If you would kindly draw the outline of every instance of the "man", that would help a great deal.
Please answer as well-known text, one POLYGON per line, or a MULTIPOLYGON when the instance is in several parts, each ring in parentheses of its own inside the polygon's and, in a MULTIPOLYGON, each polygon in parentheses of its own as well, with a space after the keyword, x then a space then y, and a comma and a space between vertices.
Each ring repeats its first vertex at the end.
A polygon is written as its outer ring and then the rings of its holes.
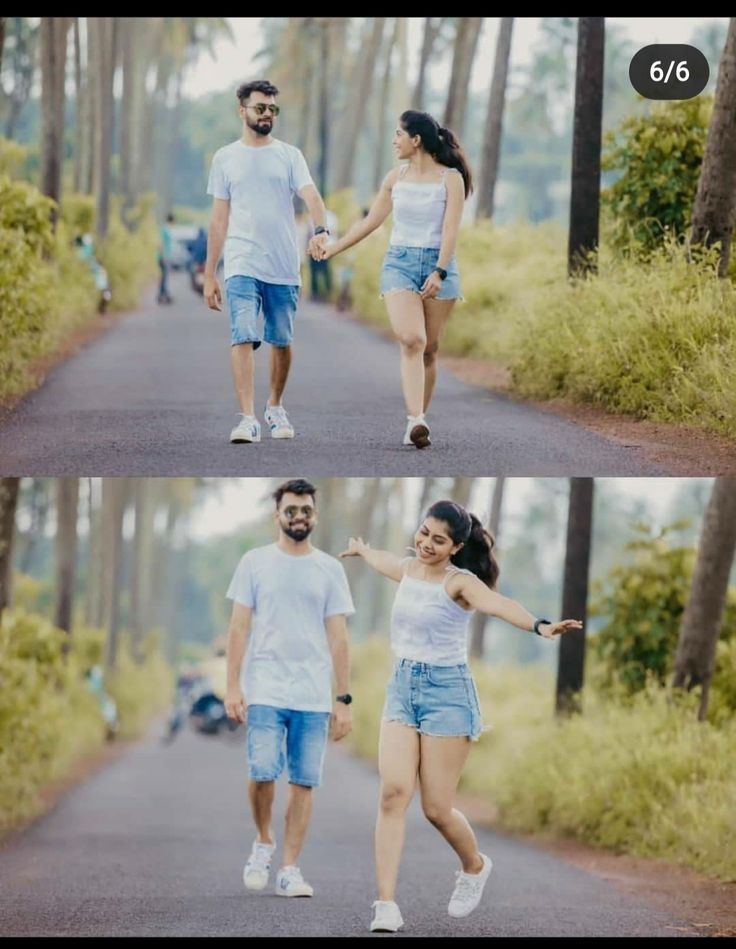
POLYGON ((275 880, 277 895, 311 897, 314 889, 303 878, 297 862, 311 817, 313 788, 320 786, 329 725, 336 741, 352 729, 346 616, 355 612, 343 565, 335 558, 313 547, 309 537, 317 522, 315 486, 300 478, 281 484, 273 494, 278 538, 275 543, 248 551, 238 565, 226 596, 233 601, 227 648, 227 688, 225 706, 228 716, 247 724, 249 799, 257 834, 242 875, 247 890, 263 890, 268 884, 271 861, 276 845, 271 824, 275 784, 286 762, 290 776, 281 867, 275 880), (336 695, 332 699, 333 671, 336 695))
POLYGON ((173 240, 170 226, 175 220, 173 213, 169 213, 164 224, 160 227, 160 241, 158 262, 161 273, 161 278, 157 301, 160 304, 171 304, 173 301, 168 289, 168 277, 173 248, 173 240))
POLYGON ((237 92, 243 129, 241 138, 215 152, 207 186, 213 202, 205 270, 204 296, 209 308, 221 311, 222 297, 215 271, 224 246, 225 264, 225 288, 231 326, 231 368, 242 417, 230 436, 230 442, 247 443, 260 441, 261 431, 254 407, 254 352, 261 344, 257 318, 263 313, 263 339, 271 344, 270 393, 263 415, 273 438, 293 438, 294 430, 281 403, 290 367, 294 317, 301 283, 293 195, 299 194, 306 205, 316 231, 309 248, 322 249, 328 238, 325 207, 300 150, 273 137, 272 130, 279 108, 275 101, 278 89, 265 79, 242 84, 237 92))

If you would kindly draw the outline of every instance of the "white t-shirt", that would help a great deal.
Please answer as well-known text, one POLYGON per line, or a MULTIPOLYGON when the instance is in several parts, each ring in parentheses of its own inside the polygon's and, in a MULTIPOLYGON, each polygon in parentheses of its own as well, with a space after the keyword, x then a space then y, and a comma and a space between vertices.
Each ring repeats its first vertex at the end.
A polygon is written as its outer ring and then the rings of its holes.
POLYGON ((325 627, 325 619, 336 614, 352 615, 355 611, 343 565, 335 558, 316 548, 308 555, 296 556, 287 554, 275 544, 249 550, 239 561, 226 596, 253 610, 251 629, 247 651, 241 672, 241 684, 248 704, 259 704, 304 711, 331 712, 333 667, 325 627))
POLYGON ((219 149, 213 157, 207 189, 209 195, 230 201, 229 223, 224 249, 224 278, 239 275, 251 276, 264 282, 300 286, 299 251, 292 195, 313 182, 302 151, 275 138, 270 144, 258 147, 247 146, 240 139, 219 149))

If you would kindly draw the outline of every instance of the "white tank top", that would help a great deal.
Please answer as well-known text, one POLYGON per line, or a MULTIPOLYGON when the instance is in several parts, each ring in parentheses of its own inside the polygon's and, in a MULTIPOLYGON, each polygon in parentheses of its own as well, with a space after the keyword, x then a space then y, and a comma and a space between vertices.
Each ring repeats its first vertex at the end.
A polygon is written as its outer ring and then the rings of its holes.
POLYGON ((472 575, 471 571, 452 566, 447 568, 447 575, 442 583, 421 580, 407 575, 405 562, 404 572, 397 591, 391 614, 391 648, 396 657, 437 665, 453 665, 467 662, 467 632, 472 610, 466 610, 453 600, 446 589, 447 582, 456 572, 472 575))
POLYGON ((399 177, 392 187, 391 193, 393 205, 393 225, 390 240, 391 245, 434 248, 440 248, 447 197, 445 179, 447 172, 460 173, 455 169, 447 168, 442 171, 442 176, 440 182, 409 182, 402 180, 410 165, 406 164, 401 170, 399 177))

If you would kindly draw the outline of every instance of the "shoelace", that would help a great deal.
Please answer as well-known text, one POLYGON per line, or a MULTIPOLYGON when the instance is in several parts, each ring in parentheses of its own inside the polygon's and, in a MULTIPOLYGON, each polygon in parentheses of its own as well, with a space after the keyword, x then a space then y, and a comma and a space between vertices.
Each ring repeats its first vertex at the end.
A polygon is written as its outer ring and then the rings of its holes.
POLYGON ((288 419, 285 410, 282 406, 277 406, 275 407, 269 407, 269 412, 273 420, 280 424, 288 424, 288 419))
MULTIPOLYGON (((474 896, 478 886, 478 882, 462 871, 456 871, 456 876, 457 880, 455 889, 454 898, 465 899, 474 896)), ((478 880, 480 879, 480 875, 478 875, 478 880)))
POLYGON ((291 882, 303 883, 304 881, 300 869, 297 867, 293 867, 285 870, 283 874, 284 877, 291 882))
POLYGON ((265 846, 258 846, 252 853, 249 861, 252 867, 258 869, 265 869, 269 866, 271 857, 270 849, 265 846))

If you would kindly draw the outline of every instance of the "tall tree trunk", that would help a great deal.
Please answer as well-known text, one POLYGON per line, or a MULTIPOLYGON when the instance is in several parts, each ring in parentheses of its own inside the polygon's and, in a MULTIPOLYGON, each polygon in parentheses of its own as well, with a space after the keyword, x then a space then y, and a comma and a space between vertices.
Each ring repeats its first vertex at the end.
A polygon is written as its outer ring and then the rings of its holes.
POLYGON ((0 621, 4 609, 10 606, 12 602, 13 572, 12 568, 13 552, 13 544, 15 532, 15 513, 17 504, 20 478, 16 477, 0 478, 0 621))
POLYGON ((562 618, 580 619, 584 629, 571 631, 560 637, 556 699, 556 710, 558 714, 568 714, 581 711, 580 696, 583 684, 589 572, 591 548, 594 482, 593 478, 571 478, 561 614, 562 618))
POLYGON ((104 606, 104 624, 107 631, 105 665, 108 670, 116 668, 118 648, 120 616, 120 594, 122 559, 122 524, 127 501, 128 483, 127 478, 109 477, 103 479, 102 492, 102 544, 103 580, 102 595, 104 606))
POLYGON ((49 480, 41 478, 32 478, 30 485, 30 496, 27 502, 30 508, 30 526, 23 536, 18 538, 18 547, 17 562, 19 573, 32 573, 35 566, 35 558, 39 545, 39 541, 44 537, 50 505, 49 488, 49 480))
POLYGON ((412 98, 412 109, 423 111, 425 94, 426 73, 431 57, 445 17, 425 17, 425 22, 418 74, 412 98))
POLYGON ((81 26, 79 17, 73 17, 74 54, 75 102, 75 141, 73 163, 73 187, 75 192, 80 193, 84 189, 86 177, 85 163, 89 134, 87 127, 88 123, 86 83, 86 76, 82 66, 81 26))
MULTIPOLYGON (((482 659, 484 652, 484 644, 485 634, 490 622, 490 617, 477 609, 471 621, 471 632, 470 655, 475 658, 482 659)), ((497 544, 506 477, 500 476, 494 479, 494 483, 491 501, 488 529, 497 544)))
POLYGON ((2 56, 4 48, 5 37, 6 29, 6 17, 0 17, 0 70, 2 67, 2 56))
POLYGON ((386 142, 386 114, 391 91, 391 67, 394 45, 396 40, 398 17, 394 29, 390 34, 384 47, 383 71, 381 83, 376 101, 377 133, 376 138, 372 145, 375 150, 375 160, 373 172, 373 190, 377 191, 380 186, 384 171, 384 162, 387 149, 386 142))
POLYGON ((97 482, 91 478, 87 478, 87 506, 88 530, 85 595, 85 622, 88 627, 100 627, 102 623, 102 608, 101 604, 102 578, 101 572, 102 554, 101 502, 96 504, 97 488, 97 482))
POLYGON ((570 276, 586 273, 596 269, 596 263, 587 256, 598 249, 599 231, 601 154, 604 60, 604 17, 579 17, 576 74, 568 253, 568 272, 570 276))
POLYGON ((691 243, 710 245, 720 242, 719 276, 727 276, 733 232, 736 224, 736 17, 731 17, 726 41, 719 68, 714 104, 693 211, 691 243))
POLYGON ((131 630, 133 655, 138 659, 142 654, 142 644, 150 626, 150 611, 155 537, 154 532, 155 497, 153 479, 139 478, 134 481, 135 503, 135 527, 133 563, 131 577, 131 630))
POLYGON ((457 477, 453 479, 453 485, 451 491, 451 499, 466 509, 469 505, 470 497, 474 481, 473 477, 457 477))
POLYGON ((121 18, 120 31, 120 41, 123 79, 120 127, 120 191, 123 198, 123 207, 127 210, 135 203, 134 190, 134 131, 136 80, 136 60, 137 18, 121 18))
POLYGON ((502 133, 502 125, 512 38, 514 17, 501 17, 497 39, 492 79, 482 147, 482 156, 478 191, 477 218, 491 218, 494 210, 494 196, 499 164, 502 133))
POLYGON ((57 525, 55 542, 56 552, 56 592, 55 625, 70 635, 72 630, 78 539, 77 530, 79 478, 56 478, 57 496, 56 510, 57 516, 57 525))
POLYGON ((483 21, 483 17, 458 17, 453 55, 452 70, 443 120, 443 125, 455 132, 458 137, 462 137, 464 128, 471 72, 483 21))
POLYGON ((720 631, 730 572, 736 549, 736 478, 722 477, 715 480, 704 518, 696 564, 689 597, 681 622, 674 667, 673 687, 689 690, 701 686, 701 699, 697 719, 704 721, 707 714, 709 690, 715 662, 716 646, 720 631))
POLYGON ((328 96, 329 58, 329 25, 328 18, 320 18, 319 28, 320 32, 319 98, 319 150, 318 177, 320 192, 323 197, 327 195, 330 136, 330 117, 328 96))
MULTIPOLYGON (((50 197, 58 204, 60 200, 63 156, 66 52, 69 17, 42 17, 40 25, 42 130, 41 153, 41 192, 50 197)), ((51 213, 55 225, 58 214, 58 208, 51 213)))
POLYGON ((355 69, 351 78, 351 93, 341 125, 341 136, 343 146, 334 180, 334 186, 336 190, 352 185, 356 151, 359 134, 364 122, 366 109, 372 86, 376 62, 382 39, 386 17, 375 17, 368 20, 365 27, 366 31, 355 69))
POLYGON ((96 23, 96 30, 91 39, 98 47, 97 65, 99 69, 94 81, 98 82, 99 87, 96 97, 96 111, 95 123, 97 128, 95 190, 97 216, 96 221, 96 231, 98 238, 102 239, 106 237, 109 225, 109 204, 111 188, 111 164, 114 116, 114 105, 113 82, 115 69, 117 17, 89 18, 96 23))

